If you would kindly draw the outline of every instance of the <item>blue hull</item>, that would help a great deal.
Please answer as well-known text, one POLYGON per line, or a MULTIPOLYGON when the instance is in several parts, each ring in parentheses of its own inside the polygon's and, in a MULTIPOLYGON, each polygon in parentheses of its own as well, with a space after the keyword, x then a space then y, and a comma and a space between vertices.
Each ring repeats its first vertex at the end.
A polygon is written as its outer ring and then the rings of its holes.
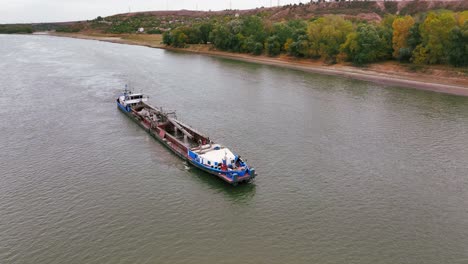
POLYGON ((127 113, 131 112, 130 106, 129 108, 128 106, 126 107, 124 106, 119 103, 117 99, 117 105, 119 108, 121 110, 127 113))
POLYGON ((237 172, 233 171, 229 172, 219 170, 208 168, 201 164, 191 159, 187 159, 190 164, 199 169, 208 173, 216 176, 231 184, 236 185, 239 183, 248 181, 254 178, 255 178, 255 172, 253 169, 245 170, 247 171, 237 172))

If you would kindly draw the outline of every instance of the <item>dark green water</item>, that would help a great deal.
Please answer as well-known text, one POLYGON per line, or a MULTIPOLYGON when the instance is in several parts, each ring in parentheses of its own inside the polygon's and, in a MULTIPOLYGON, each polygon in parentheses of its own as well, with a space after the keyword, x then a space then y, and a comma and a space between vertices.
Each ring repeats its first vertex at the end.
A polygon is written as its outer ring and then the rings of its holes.
POLYGON ((118 44, 41 36, 0 36, 0 263, 302 263, 423 264, 468 264, 468 98, 400 88, 241 62, 118 44), (234 149, 255 166, 259 175, 255 182, 234 188, 211 176, 192 169, 186 170, 184 164, 116 109, 114 98, 126 83, 149 95, 151 103, 176 110, 180 119, 234 149))

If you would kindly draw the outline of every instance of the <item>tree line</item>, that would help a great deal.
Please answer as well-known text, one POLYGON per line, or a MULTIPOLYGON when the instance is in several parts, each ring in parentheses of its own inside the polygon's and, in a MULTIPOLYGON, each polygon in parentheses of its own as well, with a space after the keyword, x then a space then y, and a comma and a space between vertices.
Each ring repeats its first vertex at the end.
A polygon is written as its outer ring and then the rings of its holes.
POLYGON ((23 24, 12 24, 8 25, 0 25, 0 34, 28 34, 33 33, 33 29, 31 25, 23 24))
POLYGON ((176 47, 184 47, 188 44, 205 44, 210 43, 217 49, 231 52, 248 53, 256 55, 265 54, 269 56, 276 56, 283 54, 301 58, 323 59, 328 63, 334 63, 344 61, 349 61, 357 65, 392 59, 404 62, 411 62, 417 64, 448 64, 461 67, 468 66, 468 11, 458 12, 439 10, 410 16, 387 15, 379 22, 370 22, 359 20, 349 20, 337 15, 324 16, 307 20, 292 20, 273 23, 267 19, 256 15, 240 17, 225 17, 199 23, 176 28, 163 34, 163 40, 164 44, 176 47))

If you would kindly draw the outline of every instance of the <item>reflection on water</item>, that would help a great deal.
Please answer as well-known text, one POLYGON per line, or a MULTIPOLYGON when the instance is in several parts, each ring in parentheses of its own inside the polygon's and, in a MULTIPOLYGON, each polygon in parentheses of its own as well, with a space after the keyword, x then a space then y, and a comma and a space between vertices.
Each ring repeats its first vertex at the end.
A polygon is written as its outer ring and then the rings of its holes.
POLYGON ((232 186, 228 185, 221 180, 217 178, 207 174, 195 168, 191 167, 188 171, 190 177, 194 179, 195 181, 205 185, 209 188, 217 193, 222 194, 229 200, 237 204, 241 203, 245 203, 247 204, 254 198, 256 190, 255 180, 249 183, 244 183, 237 186, 232 186))

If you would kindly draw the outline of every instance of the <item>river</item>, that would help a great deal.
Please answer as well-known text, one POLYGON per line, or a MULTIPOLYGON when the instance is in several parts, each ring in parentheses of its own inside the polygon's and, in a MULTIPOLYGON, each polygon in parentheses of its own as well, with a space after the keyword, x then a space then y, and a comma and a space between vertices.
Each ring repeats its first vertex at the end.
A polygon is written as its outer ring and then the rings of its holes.
POLYGON ((225 59, 103 42, 42 36, 0 36, 0 263, 222 263, 415 264, 468 263, 468 98, 395 87, 225 59), (136 90, 149 95, 151 104, 177 110, 179 119, 210 135, 212 139, 231 147, 257 169, 258 177, 254 182, 233 187, 210 175, 189 168, 117 109, 114 100, 127 83, 136 90))

